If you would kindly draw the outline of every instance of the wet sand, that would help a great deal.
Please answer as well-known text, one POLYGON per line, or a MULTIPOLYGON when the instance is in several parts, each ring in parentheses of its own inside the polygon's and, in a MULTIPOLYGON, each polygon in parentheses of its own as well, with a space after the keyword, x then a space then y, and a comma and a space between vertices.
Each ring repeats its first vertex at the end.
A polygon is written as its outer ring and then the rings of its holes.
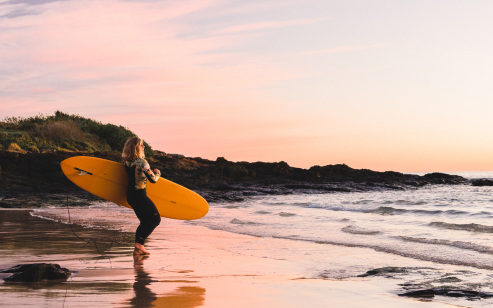
MULTIPOLYGON (((153 254, 144 260, 132 257, 133 243, 133 234, 101 229, 94 229, 73 225, 74 234, 69 225, 33 217, 28 210, 0 210, 0 268, 6 268, 23 263, 56 263, 75 272, 68 281, 61 283, 6 283, 0 280, 1 307, 10 307, 226 307, 434 307, 453 307, 453 305, 403 298, 389 292, 388 280, 380 279, 353 279, 333 280, 305 277, 299 263, 234 253, 226 248, 243 245, 259 239, 254 237, 234 234, 185 224, 164 223, 154 232, 146 246, 153 254)), ((0 274, 1 279, 11 274, 0 274)))

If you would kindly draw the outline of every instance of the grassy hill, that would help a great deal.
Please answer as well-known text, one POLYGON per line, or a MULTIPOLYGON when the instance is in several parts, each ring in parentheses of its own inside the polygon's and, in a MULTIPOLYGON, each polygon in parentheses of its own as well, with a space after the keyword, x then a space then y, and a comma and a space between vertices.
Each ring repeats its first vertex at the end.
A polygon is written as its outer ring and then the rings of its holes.
MULTIPOLYGON (((121 152, 127 139, 136 135, 126 127, 109 124, 104 124, 98 121, 77 115, 70 115, 57 110, 54 115, 39 115, 27 118, 17 117, 8 117, 0 122, 0 149, 21 152, 31 152, 35 153, 52 151, 93 153, 94 152, 121 152)), ((151 147, 145 141, 146 149, 145 151, 146 157, 152 157, 154 153, 151 147)))

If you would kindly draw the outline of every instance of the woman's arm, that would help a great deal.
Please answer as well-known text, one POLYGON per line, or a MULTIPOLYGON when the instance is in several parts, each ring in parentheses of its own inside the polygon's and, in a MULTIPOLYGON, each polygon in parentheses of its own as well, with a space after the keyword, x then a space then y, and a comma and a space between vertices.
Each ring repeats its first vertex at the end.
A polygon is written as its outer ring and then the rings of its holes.
POLYGON ((157 169, 151 170, 149 164, 144 159, 145 163, 142 169, 147 179, 152 183, 156 183, 158 180, 161 174, 161 172, 157 169))

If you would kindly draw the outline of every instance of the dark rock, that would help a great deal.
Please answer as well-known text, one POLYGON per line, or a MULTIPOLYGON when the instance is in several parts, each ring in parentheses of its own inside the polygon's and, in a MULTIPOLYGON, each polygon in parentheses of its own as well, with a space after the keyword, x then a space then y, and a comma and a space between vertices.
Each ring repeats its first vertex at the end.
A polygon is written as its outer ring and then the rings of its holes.
POLYGON ((240 191, 244 190, 244 188, 229 186, 225 185, 222 185, 214 187, 214 191, 240 191))
POLYGON ((285 184, 284 187, 288 189, 297 190, 317 190, 329 192, 350 192, 351 190, 347 188, 337 187, 333 186, 317 185, 307 183, 303 184, 299 183, 301 184, 285 184))
POLYGON ((493 180, 485 179, 476 179, 471 181, 472 186, 493 186, 493 180))
POLYGON ((387 275, 391 273, 405 273, 407 272, 406 268, 402 267, 386 267, 382 268, 379 268, 368 271, 364 274, 359 275, 356 277, 364 277, 378 275, 387 275))
POLYGON ((436 282, 443 283, 454 283, 461 282, 462 280, 456 277, 452 276, 448 277, 446 277, 435 280, 436 282))
POLYGON ((420 290, 408 292, 402 294, 398 294, 399 296, 414 297, 421 297, 430 298, 435 296, 435 293, 433 289, 427 289, 423 290, 420 290))
POLYGON ((436 295, 451 297, 466 297, 469 299, 478 299, 493 298, 493 294, 492 293, 472 291, 471 290, 449 289, 444 289, 437 288, 433 289, 429 289, 419 290, 403 293, 398 296, 415 297, 433 297, 436 295))
POLYGON ((457 176, 451 175, 450 175, 443 173, 435 172, 433 173, 425 174, 423 177, 426 179, 453 179, 457 176))
POLYGON ((287 184, 283 187, 290 189, 313 189, 314 187, 313 185, 303 184, 287 184))
POLYGON ((450 175, 448 174, 435 172, 435 173, 426 174, 422 177, 430 182, 428 183, 435 184, 457 184, 461 182, 466 182, 466 181, 463 177, 455 175, 450 175))
POLYGON ((8 269, 0 271, 2 273, 13 273, 13 275, 4 278, 5 281, 14 282, 37 282, 45 280, 50 280, 65 281, 70 277, 71 273, 67 268, 61 268, 59 264, 38 263, 33 264, 23 264, 17 265, 8 269))

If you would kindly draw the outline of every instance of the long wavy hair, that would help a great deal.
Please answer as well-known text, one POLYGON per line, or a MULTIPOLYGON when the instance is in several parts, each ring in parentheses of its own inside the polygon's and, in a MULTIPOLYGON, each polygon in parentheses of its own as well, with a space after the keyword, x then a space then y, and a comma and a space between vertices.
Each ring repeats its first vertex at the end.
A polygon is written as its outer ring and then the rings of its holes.
POLYGON ((143 144, 143 140, 137 137, 130 137, 126 142, 124 146, 122 154, 122 158, 127 161, 133 161, 139 158, 145 158, 144 151, 142 150, 141 149, 140 145, 143 144))

